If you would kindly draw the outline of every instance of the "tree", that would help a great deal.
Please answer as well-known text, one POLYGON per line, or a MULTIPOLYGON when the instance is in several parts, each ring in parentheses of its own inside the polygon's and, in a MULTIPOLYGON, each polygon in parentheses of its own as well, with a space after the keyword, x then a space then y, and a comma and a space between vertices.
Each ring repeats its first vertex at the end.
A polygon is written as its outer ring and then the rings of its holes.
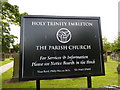
POLYGON ((104 60, 107 61, 107 54, 108 56, 107 52, 110 51, 111 51, 111 43, 107 41, 107 38, 105 37, 101 40, 103 40, 103 44, 104 56, 104 60))
POLYGON ((15 53, 19 52, 20 44, 15 44, 17 45, 13 45, 13 52, 17 52, 15 53))
POLYGON ((115 39, 113 44, 112 42, 112 51, 115 52, 120 53, 120 36, 119 35, 117 39, 116 37, 116 41, 115 39))
POLYGON ((26 12, 22 13, 19 12, 19 7, 16 5, 11 5, 11 4, 7 2, 2 2, 4 1, 0 0, 0 5, 2 6, 1 9, 1 14, 0 15, 2 20, 0 22, 2 24, 1 31, 2 29, 2 33, 0 33, 2 37, 1 40, 2 38, 1 42, 2 40, 2 52, 7 53, 5 52, 9 52, 10 48, 11 45, 13 48, 14 41, 15 43, 15 38, 17 38, 17 37, 11 34, 10 33, 10 29, 11 31, 10 26, 12 24, 19 25, 20 27, 20 16, 23 15, 27 15, 27 13, 26 12))
POLYGON ((111 51, 111 43, 107 41, 107 38, 105 37, 101 40, 103 40, 103 47, 104 53, 109 52, 107 51, 111 51))

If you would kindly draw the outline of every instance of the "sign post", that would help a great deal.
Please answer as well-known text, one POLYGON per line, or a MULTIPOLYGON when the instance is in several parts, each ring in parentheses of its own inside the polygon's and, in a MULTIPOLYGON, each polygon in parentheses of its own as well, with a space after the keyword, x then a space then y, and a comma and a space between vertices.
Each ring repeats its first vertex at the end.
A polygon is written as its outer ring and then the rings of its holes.
POLYGON ((88 81, 88 88, 92 87, 91 86, 91 76, 98 76, 105 75, 104 68, 103 52, 102 45, 101 29, 100 22, 100 18, 98 17, 81 17, 53 16, 49 16, 25 15, 21 17, 21 39, 20 60, 20 70, 19 77, 20 75, 20 80, 38 80, 36 81, 37 89, 39 84, 39 80, 54 79, 66 78, 87 77, 88 81))
POLYGON ((40 90, 40 80, 36 80, 36 90, 40 90))
POLYGON ((91 76, 88 76, 87 79, 88 88, 92 88, 92 85, 91 76))

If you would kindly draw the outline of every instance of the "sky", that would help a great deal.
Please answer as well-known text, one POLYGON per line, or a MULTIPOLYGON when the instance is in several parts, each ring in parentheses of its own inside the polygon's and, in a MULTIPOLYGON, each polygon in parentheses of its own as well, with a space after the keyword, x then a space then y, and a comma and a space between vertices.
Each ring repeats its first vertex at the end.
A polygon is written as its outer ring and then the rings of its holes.
MULTIPOLYGON (((113 42, 118 35, 118 4, 119 0, 28 0, 9 0, 7 1, 13 5, 18 5, 19 7, 20 13, 26 12, 30 15, 50 15, 67 16, 97 16, 101 18, 101 23, 102 37, 106 37, 107 38, 109 42, 113 42)), ((20 28, 21 27, 12 25, 11 28, 12 29, 11 33, 19 37, 16 43, 19 43, 20 35, 20 28)))

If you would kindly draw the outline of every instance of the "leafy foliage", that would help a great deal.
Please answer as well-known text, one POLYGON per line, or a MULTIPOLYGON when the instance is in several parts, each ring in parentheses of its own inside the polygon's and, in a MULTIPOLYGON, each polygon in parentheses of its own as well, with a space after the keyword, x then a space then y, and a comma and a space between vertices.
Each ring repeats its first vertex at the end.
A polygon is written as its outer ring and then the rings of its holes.
POLYGON ((113 52, 120 52, 120 35, 116 40, 115 39, 113 44, 112 42, 112 47, 111 47, 113 52))
POLYGON ((0 15, 2 20, 0 22, 2 27, 0 29, 2 29, 2 33, 0 33, 2 38, 1 37, 2 41, 1 39, 2 43, 2 51, 5 52, 9 52, 10 46, 14 47, 13 46, 14 42, 15 42, 15 38, 17 38, 17 37, 11 34, 10 33, 10 29, 11 31, 10 26, 11 24, 20 25, 20 16, 23 15, 28 14, 26 12, 22 13, 19 12, 19 7, 16 5, 11 5, 11 4, 7 2, 2 2, 4 1, 0 0, 0 5, 2 6, 1 9, 1 14, 0 15))
POLYGON ((6 2, 0 2, 2 6, 2 13, 1 11, 2 16, 1 14, 1 19, 7 21, 7 23, 16 24, 16 25, 20 25, 20 16, 23 15, 27 15, 27 13, 25 12, 20 14, 19 9, 20 8, 16 5, 11 5, 10 3, 6 2))
POLYGON ((120 52, 120 37, 119 35, 117 39, 116 37, 116 41, 115 39, 113 43, 111 43, 106 40, 108 39, 104 37, 103 40, 103 46, 104 52, 109 52, 107 51, 116 52, 120 52))
POLYGON ((111 43, 107 41, 107 38, 105 37, 101 40, 103 40, 103 48, 104 52, 111 51, 111 43))
POLYGON ((20 44, 15 44, 17 45, 13 45, 14 51, 12 52, 19 52, 20 44))

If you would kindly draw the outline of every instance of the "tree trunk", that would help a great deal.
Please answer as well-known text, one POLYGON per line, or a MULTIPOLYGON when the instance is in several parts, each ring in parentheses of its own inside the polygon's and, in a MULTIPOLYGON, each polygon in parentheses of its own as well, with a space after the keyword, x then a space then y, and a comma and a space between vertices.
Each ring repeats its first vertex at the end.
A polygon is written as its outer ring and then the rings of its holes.
POLYGON ((2 61, 6 60, 5 59, 5 55, 6 54, 2 53, 2 61))
POLYGON ((103 54, 104 58, 104 62, 107 62, 107 52, 105 52, 104 56, 103 54))

